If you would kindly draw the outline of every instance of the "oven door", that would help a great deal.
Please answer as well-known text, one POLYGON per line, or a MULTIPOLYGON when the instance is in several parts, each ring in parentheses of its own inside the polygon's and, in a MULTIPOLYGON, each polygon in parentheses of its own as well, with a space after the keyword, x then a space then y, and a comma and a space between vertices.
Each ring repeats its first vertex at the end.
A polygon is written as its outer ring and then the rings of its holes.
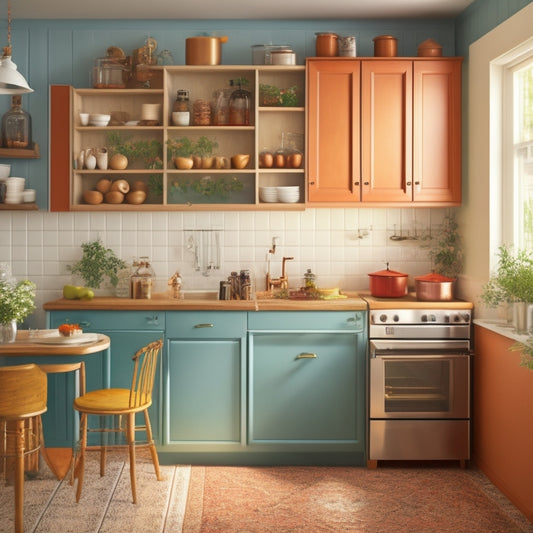
POLYGON ((470 417, 470 356, 467 349, 461 353, 439 351, 427 351, 385 350, 386 354, 381 354, 371 342, 370 374, 370 419, 465 419, 470 417))

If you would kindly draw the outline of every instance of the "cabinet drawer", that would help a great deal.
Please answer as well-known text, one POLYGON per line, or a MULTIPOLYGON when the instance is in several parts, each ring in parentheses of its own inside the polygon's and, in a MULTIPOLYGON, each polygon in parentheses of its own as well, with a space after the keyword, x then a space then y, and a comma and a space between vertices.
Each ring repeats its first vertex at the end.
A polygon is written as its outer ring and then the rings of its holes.
POLYGON ((247 314, 243 312, 214 311, 210 312, 198 311, 200 312, 180 311, 167 313, 166 320, 166 327, 167 337, 172 338, 230 338, 243 337, 246 335, 247 323, 247 314))
POLYGON ((351 312, 341 311, 300 311, 296 312, 290 311, 273 311, 271 312, 257 312, 249 314, 248 325, 249 329, 262 331, 269 330, 273 331, 304 330, 320 330, 324 331, 331 330, 344 330, 358 332, 364 331, 366 327, 366 311, 355 311, 351 312))
POLYGON ((56 328, 63 323, 78 323, 84 329, 95 331, 120 330, 157 330, 164 329, 165 325, 165 312, 139 311, 79 311, 54 311, 50 313, 50 328, 56 328))

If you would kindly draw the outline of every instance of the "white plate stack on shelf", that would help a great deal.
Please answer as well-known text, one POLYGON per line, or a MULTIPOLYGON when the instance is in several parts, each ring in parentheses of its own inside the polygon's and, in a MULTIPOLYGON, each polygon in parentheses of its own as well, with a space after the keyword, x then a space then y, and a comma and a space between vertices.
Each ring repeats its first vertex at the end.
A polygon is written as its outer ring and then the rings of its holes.
POLYGON ((269 203, 278 203, 278 192, 277 187, 265 187, 259 187, 259 197, 262 202, 269 203))
POLYGON ((277 187, 277 191, 278 201, 282 203, 295 203, 299 201, 300 197, 300 186, 281 186, 277 187))
POLYGON ((23 199, 23 194, 25 182, 25 178, 17 177, 8 177, 5 181, 6 185, 5 204, 18 204, 22 203, 23 199))

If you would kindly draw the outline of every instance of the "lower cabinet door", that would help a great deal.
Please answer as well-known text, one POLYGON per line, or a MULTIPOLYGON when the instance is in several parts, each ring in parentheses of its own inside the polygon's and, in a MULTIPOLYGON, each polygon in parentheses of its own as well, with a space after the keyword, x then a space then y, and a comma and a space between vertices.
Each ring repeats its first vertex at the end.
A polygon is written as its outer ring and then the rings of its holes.
POLYGON ((168 355, 168 379, 165 410, 166 414, 167 430, 164 444, 172 444, 197 445, 203 443, 215 445, 240 444, 241 438, 242 388, 242 357, 245 342, 244 337, 232 339, 170 339, 168 355))
POLYGON ((250 354, 249 365, 249 443, 254 444, 298 443, 304 446, 323 443, 330 447, 333 443, 364 446, 364 369, 357 357, 357 336, 349 333, 315 332, 295 333, 279 332, 254 332, 250 334, 249 343, 250 354))

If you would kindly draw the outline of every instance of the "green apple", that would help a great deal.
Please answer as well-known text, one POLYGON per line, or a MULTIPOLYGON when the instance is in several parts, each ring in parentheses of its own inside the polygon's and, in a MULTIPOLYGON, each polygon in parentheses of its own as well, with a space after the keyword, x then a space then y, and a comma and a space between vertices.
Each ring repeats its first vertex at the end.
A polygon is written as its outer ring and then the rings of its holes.
POLYGON ((92 300, 94 297, 94 293, 91 289, 83 287, 80 287, 79 294, 79 298, 83 300, 92 300))
POLYGON ((63 289, 63 297, 66 299, 77 299, 79 298, 78 293, 79 287, 71 285, 65 285, 63 289))

